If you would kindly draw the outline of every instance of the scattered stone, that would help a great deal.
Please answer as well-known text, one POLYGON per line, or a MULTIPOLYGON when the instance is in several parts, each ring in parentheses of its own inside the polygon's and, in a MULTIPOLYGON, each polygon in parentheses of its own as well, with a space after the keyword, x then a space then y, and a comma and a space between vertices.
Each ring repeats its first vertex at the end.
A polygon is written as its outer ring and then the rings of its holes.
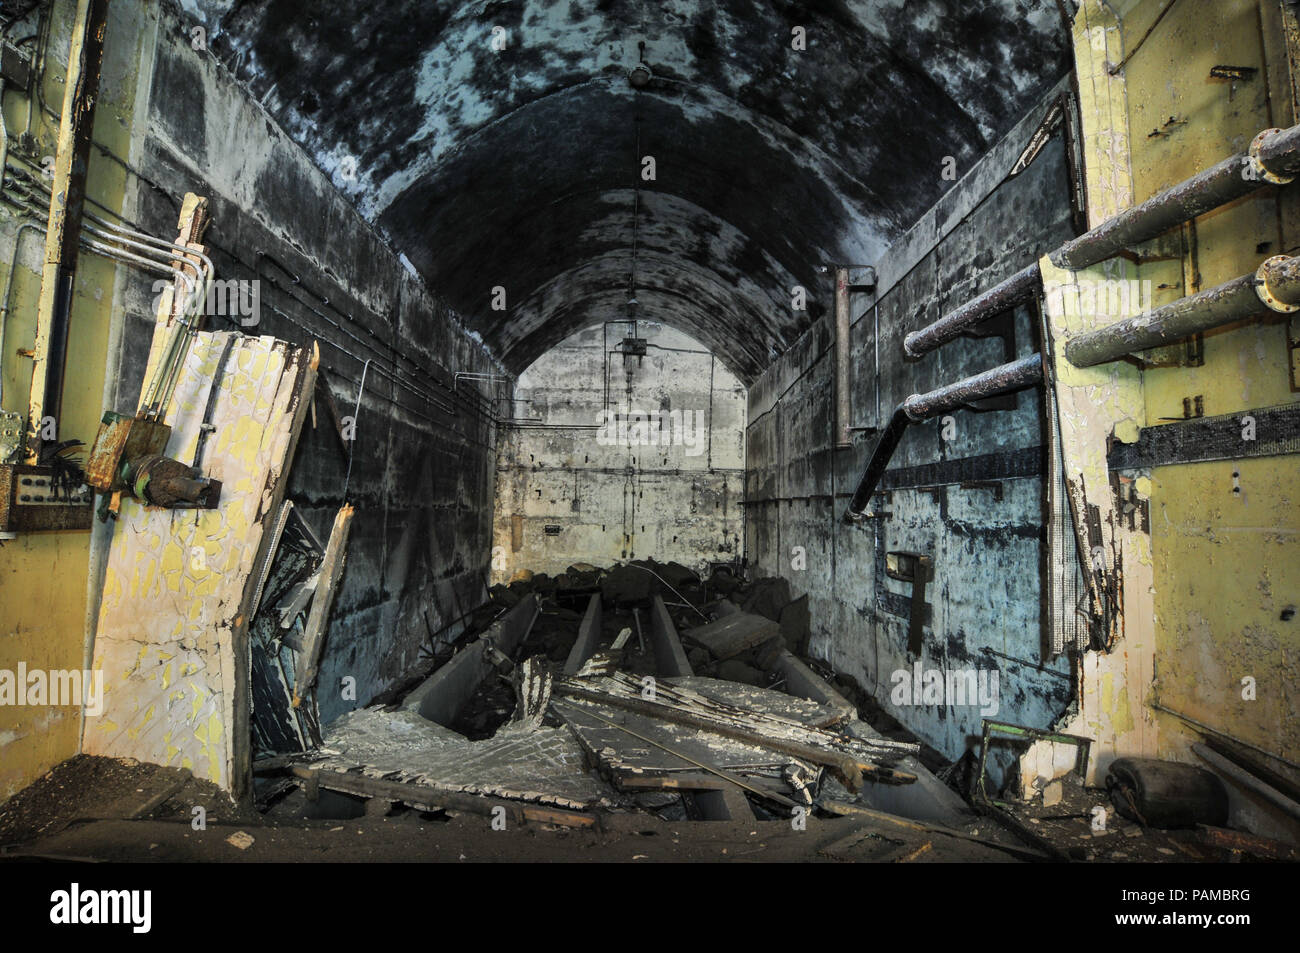
POLYGON ((773 621, 780 621, 781 612, 791 601, 791 597, 789 583, 782 577, 768 577, 757 580, 753 583, 748 597, 742 605, 744 611, 761 615, 773 621))
POLYGON ((807 644, 811 634, 811 619, 808 602, 807 594, 788 603, 779 613, 779 620, 782 636, 786 646, 794 655, 801 656, 806 654, 807 644))
POLYGON ((247 833, 243 831, 237 831, 226 838, 226 842, 241 850, 246 850, 253 845, 255 839, 247 833))
POLYGON ((654 577, 640 568, 629 565, 615 567, 599 581, 602 599, 606 604, 617 605, 624 605, 636 603, 648 603, 653 591, 652 586, 656 581, 654 577))
POLYGON ((669 562, 651 567, 657 572, 664 581, 673 587, 679 589, 698 585, 700 581, 697 573, 676 562, 669 562))
POLYGON ((716 569, 708 581, 708 586, 713 590, 723 595, 729 595, 737 590, 743 583, 729 572, 722 569, 716 569))
POLYGON ((717 667, 717 678, 724 680, 737 682, 758 687, 764 687, 767 682, 765 675, 758 669, 738 659, 728 659, 720 663, 717 667))
POLYGON ((521 592, 514 590, 498 583, 489 590, 490 597, 494 603, 501 607, 508 608, 512 608, 519 603, 523 596, 521 592))

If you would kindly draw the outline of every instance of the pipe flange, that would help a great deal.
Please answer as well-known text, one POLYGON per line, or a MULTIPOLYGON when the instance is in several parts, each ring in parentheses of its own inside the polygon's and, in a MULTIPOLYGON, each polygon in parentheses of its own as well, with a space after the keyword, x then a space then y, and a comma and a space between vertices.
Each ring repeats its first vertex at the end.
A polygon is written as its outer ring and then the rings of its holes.
POLYGON ((1267 139, 1284 131, 1278 128, 1270 128, 1263 130, 1256 135, 1249 146, 1248 152, 1255 175, 1260 180, 1276 185, 1285 185, 1293 182, 1296 176, 1284 176, 1271 172, 1262 162, 1259 157, 1259 152, 1262 146, 1267 139))
POLYGON ((1283 255, 1277 255, 1265 260, 1256 271, 1254 284, 1256 293, 1259 298, 1267 307, 1276 312, 1289 314, 1300 311, 1300 304, 1290 304, 1282 300, 1272 293, 1268 285, 1267 272, 1270 267, 1275 264, 1280 265, 1289 261, 1289 256, 1283 255))

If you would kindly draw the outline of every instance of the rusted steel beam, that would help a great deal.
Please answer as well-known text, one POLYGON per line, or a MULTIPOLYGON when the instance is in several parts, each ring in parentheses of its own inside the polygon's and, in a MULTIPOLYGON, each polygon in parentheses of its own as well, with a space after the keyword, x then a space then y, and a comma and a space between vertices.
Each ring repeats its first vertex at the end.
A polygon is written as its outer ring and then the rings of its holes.
POLYGON ((1280 185, 1290 183, 1300 172, 1300 124, 1286 129, 1266 129, 1257 135, 1246 152, 1228 158, 1110 219, 1051 253, 1049 258, 1059 267, 1078 270, 1109 258, 1128 247, 1146 241, 1198 216, 1270 184, 1280 185))
POLYGON ((932 323, 908 334, 904 341, 904 350, 908 357, 916 358, 963 334, 972 327, 1033 297, 1041 286, 1040 266, 1036 261, 992 288, 932 323))
POLYGON ((899 405, 872 453, 845 515, 846 521, 856 521, 862 518, 873 494, 909 424, 930 418, 987 397, 1019 390, 1040 382, 1042 378, 1042 355, 1034 354, 953 383, 924 394, 912 395, 899 405))
POLYGON ((1148 312, 1127 318, 1108 326, 1076 336, 1066 343, 1065 356, 1076 367, 1090 367, 1150 348, 1170 343, 1227 324, 1270 311, 1289 313, 1300 310, 1300 257, 1276 256, 1264 262, 1258 270, 1148 312))
POLYGON ((35 463, 41 449, 44 417, 52 417, 59 426, 68 342, 68 332, 95 105, 98 95, 108 0, 79 0, 75 13, 54 166, 35 336, 26 451, 27 463, 35 463))

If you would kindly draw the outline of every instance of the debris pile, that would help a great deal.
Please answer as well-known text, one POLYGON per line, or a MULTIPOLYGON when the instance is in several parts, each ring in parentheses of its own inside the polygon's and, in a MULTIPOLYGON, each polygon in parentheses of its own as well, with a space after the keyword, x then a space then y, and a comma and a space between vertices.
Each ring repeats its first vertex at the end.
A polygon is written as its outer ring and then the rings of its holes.
POLYGON ((912 784, 917 744, 884 738, 857 720, 856 708, 799 658, 811 632, 807 598, 793 599, 786 579, 746 580, 734 566, 717 565, 703 578, 680 564, 643 560, 603 569, 580 563, 555 576, 522 572, 508 585, 492 586, 489 605, 475 616, 481 625, 405 697, 351 713, 329 726, 316 749, 259 763, 268 771, 287 772, 309 788, 447 810, 478 810, 501 801, 542 811, 547 822, 584 827, 602 811, 650 810, 668 819, 789 818, 793 812, 823 808, 834 813, 866 783, 912 784))

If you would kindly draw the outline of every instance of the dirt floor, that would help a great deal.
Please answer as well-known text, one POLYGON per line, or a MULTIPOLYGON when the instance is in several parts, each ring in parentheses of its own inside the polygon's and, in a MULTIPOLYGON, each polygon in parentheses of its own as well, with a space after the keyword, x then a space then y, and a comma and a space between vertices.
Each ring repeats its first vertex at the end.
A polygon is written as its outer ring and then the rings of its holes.
MULTIPOLYGON (((497 831, 488 816, 412 810, 401 805, 376 805, 384 816, 325 817, 311 815, 357 813, 347 805, 312 804, 300 788, 292 788, 263 814, 252 808, 240 809, 210 783, 193 779, 186 772, 122 760, 80 756, 68 760, 0 808, 0 860, 49 859, 93 861, 446 862, 548 861, 657 862, 662 861, 903 862, 1015 862, 1029 858, 1033 848, 985 817, 961 831, 942 832, 906 822, 886 822, 864 817, 808 816, 801 830, 792 821, 671 821, 638 812, 602 815, 599 830, 576 830, 533 822, 497 831)), ((1229 860, 1226 852, 1204 846, 1183 833, 1145 830, 1110 814, 1104 834, 1091 830, 1092 807, 1103 802, 1100 793, 1074 790, 1054 808, 1024 807, 1020 817, 1075 860, 1172 862, 1229 860)))

